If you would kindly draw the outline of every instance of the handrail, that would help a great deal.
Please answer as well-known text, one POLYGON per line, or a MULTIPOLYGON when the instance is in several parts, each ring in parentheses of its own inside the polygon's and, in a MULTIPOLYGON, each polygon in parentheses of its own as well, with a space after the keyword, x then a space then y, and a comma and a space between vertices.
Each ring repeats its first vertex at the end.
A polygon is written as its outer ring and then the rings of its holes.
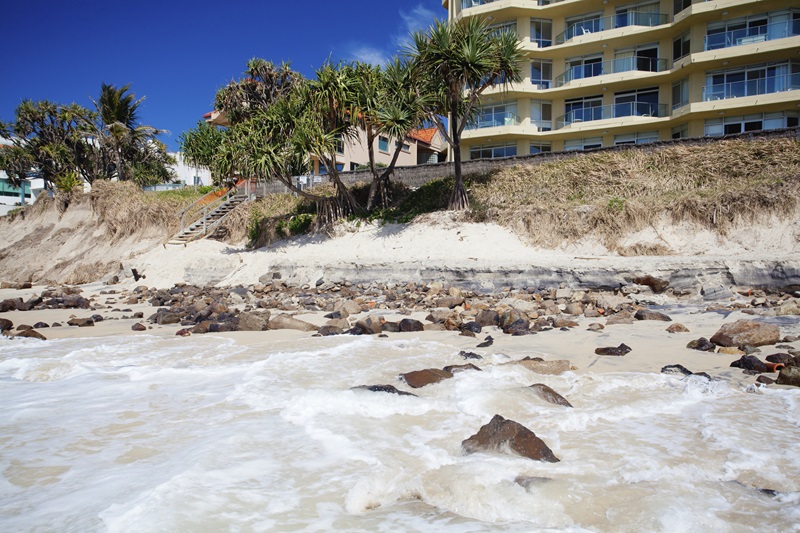
POLYGON ((784 75, 756 78, 748 80, 709 85, 703 87, 703 101, 707 101, 740 97, 768 94, 800 89, 800 74, 789 74, 784 75))
POLYGON ((706 51, 731 47, 784 38, 800 35, 800 21, 786 21, 723 32, 713 33, 709 33, 705 36, 704 47, 706 51))
POLYGON ((492 127, 497 127, 507 125, 520 125, 520 120, 518 115, 512 112, 504 112, 500 113, 494 113, 480 114, 475 121, 468 124, 467 127, 468 130, 492 127))
POLYGON ((556 119, 556 128, 559 129, 575 123, 631 116, 650 117, 663 117, 668 115, 666 104, 657 104, 645 102, 625 102, 602 106, 588 107, 574 109, 556 119))

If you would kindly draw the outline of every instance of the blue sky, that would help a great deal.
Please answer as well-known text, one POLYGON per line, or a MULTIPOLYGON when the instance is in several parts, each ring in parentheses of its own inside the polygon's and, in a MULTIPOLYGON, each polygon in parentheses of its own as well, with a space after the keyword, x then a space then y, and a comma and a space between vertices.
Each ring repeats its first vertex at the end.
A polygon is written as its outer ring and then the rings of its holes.
POLYGON ((319 0, 195 1, 174 0, 123 2, 89 0, 32 0, 6 3, 3 8, 3 75, 0 81, 0 120, 13 121, 15 107, 24 99, 75 102, 89 108, 103 82, 121 86, 129 83, 136 97, 146 97, 141 109, 142 122, 171 132, 162 139, 175 151, 179 134, 197 123, 203 113, 211 110, 216 90, 241 75, 247 60, 258 56, 275 62, 290 61, 293 68, 310 77, 326 59, 379 62, 397 52, 410 30, 428 27, 436 17, 447 18, 440 0, 341 0, 337 2, 319 0))

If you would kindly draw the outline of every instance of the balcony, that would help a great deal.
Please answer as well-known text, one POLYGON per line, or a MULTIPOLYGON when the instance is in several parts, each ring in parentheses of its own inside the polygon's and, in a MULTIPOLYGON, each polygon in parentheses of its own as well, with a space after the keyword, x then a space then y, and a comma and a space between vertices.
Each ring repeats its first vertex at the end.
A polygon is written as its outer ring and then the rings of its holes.
POLYGON ((556 118, 556 128, 558 129, 578 123, 608 119, 619 118, 631 116, 648 117, 661 117, 668 116, 667 108, 667 104, 656 104, 644 102, 628 102, 603 106, 587 107, 573 110, 556 118))
POLYGON ((575 80, 599 76, 608 74, 632 71, 657 72, 661 72, 668 69, 668 60, 663 58, 635 57, 626 57, 603 62, 589 63, 582 65, 572 67, 557 77, 555 81, 556 87, 560 87, 575 80))
POLYGON ((741 97, 753 96, 793 90, 800 90, 800 73, 786 75, 760 78, 713 85, 703 87, 703 101, 709 101, 741 97))
POLYGON ((520 124, 520 119, 514 112, 498 112, 496 113, 482 114, 478 116, 476 120, 468 124, 466 130, 472 130, 486 128, 505 126, 515 126, 520 124))
MULTIPOLYGON (((499 0, 462 0, 461 5, 462 9, 467 9, 469 8, 487 4, 492 3, 499 0)), ((558 3, 565 1, 566 0, 532 0, 532 3, 539 6, 545 6, 558 3)))
POLYGON ((800 35, 800 21, 787 21, 765 25, 729 31, 720 33, 710 34, 705 37, 705 49, 706 51, 750 44, 795 36, 800 35))
POLYGON ((612 29, 630 26, 641 26, 650 27, 665 24, 669 22, 669 16, 665 14, 645 12, 629 11, 612 16, 595 18, 578 22, 571 25, 563 32, 556 36, 556 44, 563 44, 577 36, 601 32, 612 29))

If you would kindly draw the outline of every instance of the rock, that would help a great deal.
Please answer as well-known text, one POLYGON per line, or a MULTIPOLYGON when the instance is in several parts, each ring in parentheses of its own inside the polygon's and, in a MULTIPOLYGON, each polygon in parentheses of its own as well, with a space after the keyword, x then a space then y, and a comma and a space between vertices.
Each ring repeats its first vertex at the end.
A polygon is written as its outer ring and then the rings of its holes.
POLYGON ((382 325, 382 333, 397 333, 401 331, 399 323, 397 322, 386 321, 382 325))
POLYGON ((406 318, 399 321, 399 330, 402 332, 417 332, 424 331, 424 325, 421 321, 413 319, 406 318))
POLYGON ((599 323, 592 323, 586 328, 590 331, 598 332, 604 329, 603 325, 599 323))
POLYGON ((482 332, 482 327, 480 323, 476 321, 470 321, 472 322, 463 323, 461 326, 462 331, 469 331, 473 333, 478 334, 482 332))
POLYGON ((756 379, 756 382, 761 383, 767 385, 774 384, 775 382, 776 381, 769 377, 762 374, 759 374, 756 379))
POLYGON ((476 321, 483 327, 496 326, 499 324, 499 314, 494 310, 490 310, 481 310, 476 317, 476 321))
POLYGON ((742 368, 744 370, 752 370, 759 373, 765 373, 770 372, 770 369, 760 360, 756 357, 751 355, 743 355, 741 358, 731 363, 730 367, 742 368))
POLYGON ((208 320, 204 320, 194 326, 191 330, 193 334, 201 334, 208 333, 213 322, 208 320))
POLYGON ((183 328, 185 329, 181 329, 176 332, 175 335, 178 336, 186 337, 191 335, 191 333, 190 329, 189 329, 183 328))
POLYGON ((689 342, 686 347, 692 349, 700 351, 713 352, 716 350, 716 345, 712 343, 707 339, 703 337, 689 342))
POLYGON ((318 331, 319 335, 324 336, 329 336, 340 335, 344 333, 344 330, 336 326, 330 325, 323 325, 318 331))
POLYGON ((13 299, 7 299, 0 302, 0 312, 5 312, 17 310, 23 304, 23 300, 20 298, 15 298, 13 299))
POLYGON ((438 299, 435 303, 436 307, 452 309, 463 304, 465 300, 463 297, 455 297, 449 296, 438 299))
POLYGON ((443 370, 452 374, 469 370, 481 371, 483 370, 473 364, 469 363, 468 364, 458 365, 454 365, 444 366, 443 370))
POLYGON ((523 321, 529 324, 529 319, 525 314, 514 308, 506 308, 499 316, 499 321, 498 326, 505 331, 513 324, 523 321))
POLYGON ((538 383, 530 386, 529 388, 535 392, 541 399, 553 404, 569 407, 573 407, 566 399, 551 388, 544 384, 538 383))
POLYGON ((264 331, 269 329, 270 312, 266 310, 261 310, 257 311, 241 312, 238 317, 239 321, 239 331, 264 331))
POLYGON ((626 311, 621 311, 617 313, 608 317, 606 321, 606 326, 612 325, 627 324, 633 324, 634 319, 630 312, 626 311))
POLYGON ((135 323, 137 324, 132 325, 131 329, 134 331, 145 331, 147 328, 144 324, 140 323, 135 323))
POLYGON ((616 347, 601 347, 595 349, 595 354, 599 355, 612 356, 623 356, 630 352, 631 348, 623 343, 616 347))
POLYGON ((355 302, 351 300, 345 300, 338 306, 333 310, 342 313, 342 318, 345 318, 350 315, 354 315, 360 313, 361 309, 360 305, 355 302))
POLYGON ((563 317, 556 317, 553 321, 553 327, 558 328, 567 328, 578 327, 579 323, 573 320, 567 319, 563 317))
POLYGON ((640 309, 635 313, 634 318, 637 320, 644 320, 667 321, 672 321, 672 319, 666 314, 651 310, 645 309, 640 309))
POLYGON ((518 364, 535 373, 547 375, 558 375, 570 370, 572 366, 568 360, 560 360, 546 361, 539 359, 534 359, 527 357, 521 360, 511 362, 506 364, 518 364))
POLYGON ((679 364, 669 365, 662 367, 661 373, 674 374, 681 374, 687 376, 691 375, 694 373, 685 367, 679 364))
POLYGON ((571 315, 580 315, 584 313, 584 307, 582 303, 578 302, 571 302, 567 304, 564 313, 571 315))
POLYGON ((74 318, 67 321, 68 325, 72 326, 85 327, 89 327, 94 326, 94 321, 90 318, 74 318))
POLYGON ((0 332, 10 330, 13 328, 13 322, 10 320, 4 318, 0 318, 0 332))
POLYGON ((100 315, 98 314, 95 314, 91 316, 92 320, 96 323, 101 322, 105 319, 100 315))
POLYGON ((513 420, 507 420, 499 415, 495 415, 489 423, 480 428, 479 432, 462 442, 462 449, 465 454, 480 452, 505 452, 509 450, 519 455, 535 460, 550 462, 559 462, 559 460, 544 442, 531 431, 513 420))
POLYGON ((159 310, 156 314, 150 317, 149 320, 160 325, 164 325, 177 324, 181 322, 183 318, 182 313, 171 312, 164 310, 159 310))
POLYGON ((514 482, 522 487, 528 491, 532 488, 540 486, 547 482, 552 481, 552 478, 543 477, 535 476, 517 476, 514 481, 514 482))
POLYGON ((286 329, 304 331, 306 332, 317 331, 318 327, 313 324, 303 321, 286 314, 281 314, 274 317, 271 317, 269 321, 269 329, 286 329))
POLYGON ((758 346, 774 344, 778 343, 780 339, 780 331, 778 325, 768 324, 752 320, 740 319, 733 323, 724 325, 709 339, 714 343, 720 346, 740 346, 745 345, 758 346))
POLYGON ((773 363, 779 364, 783 364, 787 366, 794 364, 795 358, 791 354, 787 353, 777 353, 766 356, 766 361, 773 363))
POLYGON ((18 331, 35 329, 33 327, 33 326, 25 324, 21 324, 16 327, 17 332, 18 331))
POLYGON ((427 323, 429 324, 424 324, 424 331, 447 331, 447 329, 443 323, 427 323))
POLYGON ((494 339, 489 336, 484 341, 475 347, 482 348, 488 347, 492 345, 494 341, 494 339))
POLYGON ((475 359, 479 360, 484 358, 482 356, 473 352, 464 351, 460 351, 459 354, 462 358, 466 360, 471 359, 475 359))
POLYGON ((476 334, 470 330, 462 329, 460 331, 460 336, 464 336, 474 338, 476 337, 476 334))
POLYGON ((361 329, 364 334, 378 334, 382 332, 382 326, 385 320, 382 316, 372 315, 373 316, 368 316, 357 321, 355 326, 361 329))
POLYGON ((682 324, 678 323, 674 323, 667 328, 666 331, 670 333, 683 333, 690 332, 688 328, 682 324))
POLYGON ((514 336, 528 335, 530 332, 530 321, 526 318, 522 318, 510 323, 506 326, 502 328, 504 333, 514 336))
POLYGON ((649 275, 634 278, 634 283, 647 286, 651 288, 653 292, 657 293, 661 293, 665 291, 669 286, 669 281, 649 275))
POLYGON ((460 324, 460 319, 457 314, 453 311, 447 310, 433 310, 427 315, 426 320, 433 323, 438 324, 442 324, 449 320, 456 322, 460 324))
POLYGON ((35 328, 33 329, 38 329, 49 328, 50 326, 49 324, 39 321, 41 322, 36 322, 33 327, 35 328))
POLYGON ((47 340, 45 336, 33 329, 27 329, 20 332, 14 335, 15 337, 28 338, 34 338, 40 340, 47 340))
POLYGON ((425 370, 414 371, 400 375, 411 388, 420 388, 430 384, 437 383, 445 379, 453 378, 453 373, 438 369, 423 369, 425 370))
POLYGON ((235 331, 237 327, 235 323, 231 322, 212 322, 208 327, 208 333, 213 333, 228 332, 235 331))
POLYGON ((387 384, 388 385, 380 385, 362 386, 352 387, 351 390, 364 390, 372 392, 382 392, 400 395, 401 396, 409 396, 418 397, 414 394, 409 392, 399 390, 395 387, 387 384))
POLYGON ((778 384, 785 385, 789 385, 797 387, 800 387, 800 367, 795 366, 787 367, 782 368, 776 382, 778 384))

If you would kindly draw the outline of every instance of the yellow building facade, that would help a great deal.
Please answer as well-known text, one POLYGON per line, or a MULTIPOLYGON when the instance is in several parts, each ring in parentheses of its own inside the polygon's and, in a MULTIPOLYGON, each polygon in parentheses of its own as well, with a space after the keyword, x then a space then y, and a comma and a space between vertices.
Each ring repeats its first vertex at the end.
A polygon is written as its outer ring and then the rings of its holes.
POLYGON ((469 17, 482 17, 497 31, 512 31, 518 36, 526 53, 521 82, 487 90, 474 123, 463 134, 462 159, 473 159, 650 142, 675 138, 710 136, 797 126, 800 113, 800 4, 795 0, 672 0, 629 2, 622 0, 442 0, 451 21, 469 17))

